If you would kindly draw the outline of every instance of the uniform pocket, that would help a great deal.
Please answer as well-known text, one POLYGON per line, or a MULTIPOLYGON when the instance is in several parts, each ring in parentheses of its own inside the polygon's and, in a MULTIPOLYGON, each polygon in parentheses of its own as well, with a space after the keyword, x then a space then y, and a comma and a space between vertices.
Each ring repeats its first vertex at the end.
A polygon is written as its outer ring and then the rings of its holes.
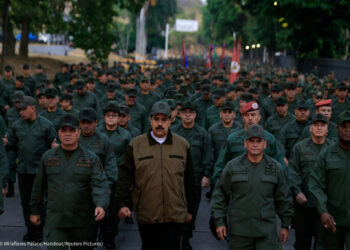
POLYGON ((232 174, 231 178, 232 192, 233 196, 238 195, 246 195, 248 192, 248 174, 232 174))

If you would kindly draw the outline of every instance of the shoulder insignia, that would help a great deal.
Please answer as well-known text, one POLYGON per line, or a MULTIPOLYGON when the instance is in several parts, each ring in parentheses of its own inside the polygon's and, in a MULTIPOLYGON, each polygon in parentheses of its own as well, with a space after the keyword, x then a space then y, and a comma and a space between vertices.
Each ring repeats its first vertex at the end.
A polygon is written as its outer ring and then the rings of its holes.
POLYGON ((271 162, 269 163, 265 166, 265 175, 272 175, 276 176, 276 164, 271 162))

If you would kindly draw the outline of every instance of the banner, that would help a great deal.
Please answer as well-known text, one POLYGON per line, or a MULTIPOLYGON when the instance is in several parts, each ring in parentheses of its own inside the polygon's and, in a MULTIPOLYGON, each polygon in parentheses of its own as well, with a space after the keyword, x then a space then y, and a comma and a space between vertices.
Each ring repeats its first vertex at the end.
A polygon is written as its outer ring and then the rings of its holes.
POLYGON ((234 40, 232 57, 230 67, 230 76, 229 81, 232 85, 238 76, 240 71, 240 56, 241 44, 241 40, 239 40, 237 47, 236 49, 236 40, 234 40))

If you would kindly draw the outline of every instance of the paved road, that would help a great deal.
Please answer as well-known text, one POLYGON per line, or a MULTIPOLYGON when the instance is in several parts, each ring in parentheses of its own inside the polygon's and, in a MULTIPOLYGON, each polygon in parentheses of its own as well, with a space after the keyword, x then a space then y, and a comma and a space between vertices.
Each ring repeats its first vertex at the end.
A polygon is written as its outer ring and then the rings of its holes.
MULTIPOLYGON (((17 246, 9 247, 1 246, 2 243, 7 242, 17 242, 16 245, 21 244, 21 240, 26 231, 23 221, 19 196, 17 189, 16 191, 15 197, 11 198, 5 198, 5 212, 0 218, 0 248, 13 250, 20 249, 24 249, 24 247, 17 246)), ((224 250, 228 248, 226 242, 216 240, 211 234, 208 227, 209 209, 209 201, 204 197, 202 197, 202 201, 200 207, 196 225, 196 230, 194 234, 194 237, 191 241, 194 250, 224 250)), ((120 234, 115 238, 117 249, 120 250, 139 250, 141 245, 140 237, 137 230, 137 225, 134 224, 130 225, 120 222, 120 234)), ((294 240, 294 232, 292 230, 290 238, 286 245, 284 246, 284 250, 290 250, 295 249, 291 246, 294 240)), ((42 247, 32 247, 26 246, 25 249, 45 249, 42 247)), ((206 192, 206 189, 203 194, 206 192)))

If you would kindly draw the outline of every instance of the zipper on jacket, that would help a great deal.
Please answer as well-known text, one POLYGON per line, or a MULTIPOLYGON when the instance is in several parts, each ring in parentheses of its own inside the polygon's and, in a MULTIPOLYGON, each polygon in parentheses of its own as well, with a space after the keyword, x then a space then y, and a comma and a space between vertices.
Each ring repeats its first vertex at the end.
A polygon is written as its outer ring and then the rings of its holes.
POLYGON ((163 167, 162 152, 162 144, 160 144, 160 155, 161 165, 160 163, 161 169, 161 174, 162 184, 162 188, 163 204, 163 221, 165 218, 165 205, 164 192, 164 188, 163 173, 163 167))

